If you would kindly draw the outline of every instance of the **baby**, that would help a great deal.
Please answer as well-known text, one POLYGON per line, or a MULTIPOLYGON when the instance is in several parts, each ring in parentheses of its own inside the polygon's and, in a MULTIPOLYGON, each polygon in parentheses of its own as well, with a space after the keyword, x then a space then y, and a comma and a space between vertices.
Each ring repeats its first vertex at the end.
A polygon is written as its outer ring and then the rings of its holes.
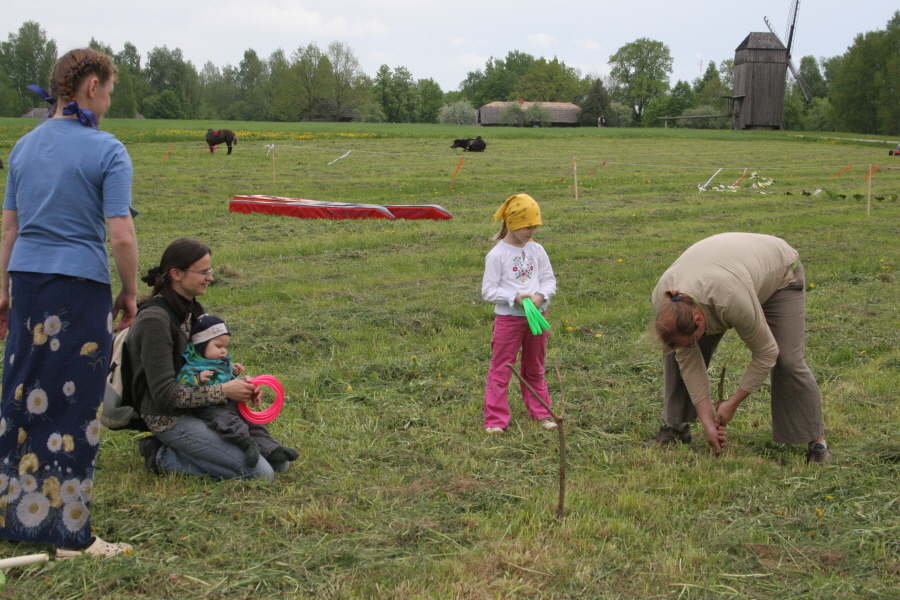
MULTIPOLYGON (((243 373, 244 367, 238 363, 232 363, 228 348, 231 337, 228 327, 221 318, 206 314, 201 316, 192 327, 190 341, 184 354, 186 362, 178 374, 178 383, 197 387, 224 383, 243 373)), ((238 446, 245 454, 245 465, 251 468, 256 465, 261 455, 272 464, 283 463, 296 460, 300 454, 294 449, 283 446, 273 439, 265 426, 248 422, 240 414, 237 403, 229 400, 226 404, 204 407, 194 410, 194 415, 206 422, 209 427, 222 435, 224 439, 238 446)))

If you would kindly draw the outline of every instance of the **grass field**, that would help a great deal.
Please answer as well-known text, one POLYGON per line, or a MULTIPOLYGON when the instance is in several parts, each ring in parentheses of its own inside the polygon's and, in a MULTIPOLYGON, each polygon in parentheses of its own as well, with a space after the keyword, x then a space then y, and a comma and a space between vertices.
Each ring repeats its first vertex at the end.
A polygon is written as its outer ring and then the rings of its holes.
MULTIPOLYGON (((286 408, 270 429, 278 439, 302 452, 290 471, 270 483, 151 476, 143 470, 134 434, 104 432, 91 513, 98 536, 135 545, 135 555, 103 561, 81 560, 9 570, 2 599, 270 599, 293 598, 800 599, 897 598, 900 583, 900 496, 898 255, 900 172, 890 168, 889 145, 771 133, 596 129, 483 129, 438 126, 106 121, 102 125, 127 143, 135 168, 134 195, 142 270, 154 265, 168 242, 186 234, 212 246, 216 281, 203 298, 206 308, 230 322, 233 354, 252 374, 273 373, 287 388, 286 408), (662 376, 660 357, 642 335, 651 316, 649 294, 663 270, 692 242, 726 230, 780 235, 800 251, 809 281, 807 357, 822 387, 827 435, 837 463, 819 468, 805 466, 803 448, 772 444, 766 387, 743 404, 729 430, 728 447, 714 460, 701 440, 668 451, 643 448, 660 424, 662 376), (493 245, 493 212, 509 194, 527 192, 540 202, 545 223, 537 235, 553 262, 560 288, 549 314, 548 380, 557 408, 564 393, 569 470, 565 517, 557 520, 557 439, 528 420, 515 385, 511 390, 512 424, 504 436, 486 437, 480 420, 493 310, 479 295, 484 256, 493 245), (451 221, 315 221, 227 212, 233 194, 266 194, 334 201, 439 204, 455 215, 451 221), (204 130, 229 125, 241 138, 232 156, 203 149, 204 130), (450 190, 460 157, 451 139, 481 134, 488 151, 466 156, 450 190), (737 189, 697 190, 721 167, 710 187, 733 184, 749 168, 737 189), (871 164, 888 163, 872 178, 870 215, 866 172, 871 164)), ((726 390, 734 390, 750 356, 732 333, 726 336, 710 370, 716 374, 727 359, 726 390)), ((20 120, 0 120, 0 156, 6 163, 10 143, 28 129, 20 120)), ((0 557, 45 551, 45 547, 0 541, 0 557)))

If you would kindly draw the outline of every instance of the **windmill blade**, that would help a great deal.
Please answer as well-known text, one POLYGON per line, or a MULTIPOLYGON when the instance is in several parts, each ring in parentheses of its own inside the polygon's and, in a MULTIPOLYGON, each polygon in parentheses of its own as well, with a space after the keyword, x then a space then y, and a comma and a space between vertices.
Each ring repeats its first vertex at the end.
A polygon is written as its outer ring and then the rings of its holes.
POLYGON ((805 99, 808 103, 811 100, 812 96, 810 91, 806 83, 800 75, 796 68, 791 60, 788 60, 788 66, 794 78, 798 84, 805 99))
MULTIPOLYGON (((811 93, 807 85, 793 64, 789 53, 787 53, 787 65, 794 78, 797 82, 807 102, 811 100, 811 93)), ((784 44, 772 27, 767 17, 764 17, 764 21, 772 34, 784 45, 784 44)))
POLYGON ((788 58, 790 59, 794 33, 797 17, 798 8, 800 0, 794 0, 791 5, 787 21, 788 24, 785 35, 788 41, 786 46, 788 58))

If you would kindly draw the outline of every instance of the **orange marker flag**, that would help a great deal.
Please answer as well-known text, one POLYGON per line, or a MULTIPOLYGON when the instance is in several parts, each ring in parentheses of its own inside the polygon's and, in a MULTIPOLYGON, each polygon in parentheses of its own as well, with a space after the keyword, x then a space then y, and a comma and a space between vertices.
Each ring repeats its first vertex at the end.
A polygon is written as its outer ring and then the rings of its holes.
POLYGON ((160 162, 162 162, 166 160, 169 155, 169 154, 174 147, 174 144, 170 146, 170 147, 167 151, 164 156, 161 160, 160 162))
POLYGON ((869 180, 871 176, 875 174, 882 167, 879 165, 872 165, 870 169, 868 171, 866 175, 865 180, 869 180))
POLYGON ((464 154, 460 159, 456 169, 452 178, 449 190, 452 191, 455 183, 455 181, 457 174, 461 167, 465 158, 464 154))
POLYGON ((846 171, 852 168, 852 165, 845 168, 831 176, 831 178, 837 177, 837 176, 846 171))

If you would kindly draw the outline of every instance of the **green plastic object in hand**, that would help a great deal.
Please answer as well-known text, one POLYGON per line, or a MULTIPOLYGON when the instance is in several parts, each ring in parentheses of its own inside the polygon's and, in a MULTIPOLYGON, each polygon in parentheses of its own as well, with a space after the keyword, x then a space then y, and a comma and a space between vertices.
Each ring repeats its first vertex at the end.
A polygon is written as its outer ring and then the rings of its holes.
POLYGON ((530 330, 535 335, 540 335, 541 333, 550 329, 550 324, 536 307, 530 298, 525 298, 522 303, 530 330))

